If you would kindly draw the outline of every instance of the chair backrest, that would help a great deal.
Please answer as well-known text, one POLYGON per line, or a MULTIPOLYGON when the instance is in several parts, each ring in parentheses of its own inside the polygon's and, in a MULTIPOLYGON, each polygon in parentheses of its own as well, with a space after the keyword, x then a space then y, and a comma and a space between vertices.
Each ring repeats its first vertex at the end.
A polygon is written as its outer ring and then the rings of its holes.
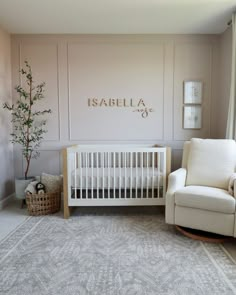
POLYGON ((185 142, 182 163, 182 167, 187 168, 187 174, 186 185, 198 185, 216 187, 224 189, 227 189, 230 177, 235 171, 236 159, 236 144, 234 140, 218 139, 202 139, 194 138, 189 142, 185 142))

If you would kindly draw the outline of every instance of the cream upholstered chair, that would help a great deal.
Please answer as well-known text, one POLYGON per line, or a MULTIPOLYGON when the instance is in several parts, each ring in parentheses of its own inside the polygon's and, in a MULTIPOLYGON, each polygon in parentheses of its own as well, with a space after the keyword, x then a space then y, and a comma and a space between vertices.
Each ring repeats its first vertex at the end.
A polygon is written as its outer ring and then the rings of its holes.
POLYGON ((223 235, 236 237, 235 209, 236 203, 235 199, 236 195, 236 189, 234 185, 234 194, 232 196, 228 190, 229 181, 233 181, 236 163, 236 144, 234 140, 206 139, 201 139, 193 138, 190 142, 185 142, 184 147, 182 163, 182 167, 169 175, 168 189, 166 195, 166 222, 170 224, 211 232, 223 235))

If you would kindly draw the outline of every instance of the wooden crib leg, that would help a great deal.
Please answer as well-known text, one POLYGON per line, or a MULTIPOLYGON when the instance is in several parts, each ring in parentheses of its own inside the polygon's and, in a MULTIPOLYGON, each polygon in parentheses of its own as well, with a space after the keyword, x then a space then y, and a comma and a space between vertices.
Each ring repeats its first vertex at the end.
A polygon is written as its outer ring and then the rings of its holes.
POLYGON ((64 203, 64 219, 68 219, 70 216, 70 207, 64 203))
POLYGON ((68 195, 67 186, 64 185, 67 183, 64 183, 68 181, 64 181, 63 199, 64 211, 64 218, 67 219, 70 217, 70 207, 68 205, 68 195))
POLYGON ((64 218, 67 219, 70 217, 70 207, 68 205, 68 183, 67 160, 67 151, 65 148, 63 151, 63 191, 64 209, 64 218))

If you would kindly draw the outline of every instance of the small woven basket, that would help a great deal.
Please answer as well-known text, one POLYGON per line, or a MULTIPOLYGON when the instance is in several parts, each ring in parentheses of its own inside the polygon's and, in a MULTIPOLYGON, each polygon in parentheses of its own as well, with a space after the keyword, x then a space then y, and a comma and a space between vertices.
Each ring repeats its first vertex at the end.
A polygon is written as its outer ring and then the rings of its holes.
POLYGON ((58 212, 60 210, 61 196, 60 192, 55 192, 57 193, 34 194, 27 194, 26 197, 26 202, 28 211, 30 215, 34 216, 45 215, 58 212))

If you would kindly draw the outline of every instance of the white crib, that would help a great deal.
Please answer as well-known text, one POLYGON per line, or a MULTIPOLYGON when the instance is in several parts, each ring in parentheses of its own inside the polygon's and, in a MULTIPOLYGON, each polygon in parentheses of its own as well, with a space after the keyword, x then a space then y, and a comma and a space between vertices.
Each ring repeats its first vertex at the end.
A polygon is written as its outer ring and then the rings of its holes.
POLYGON ((157 146, 118 145, 80 145, 67 148, 63 151, 63 168, 64 190, 64 217, 68 218, 70 214, 70 207, 77 206, 107 206, 150 205, 164 205, 167 182, 167 177, 170 171, 170 148, 157 146))

